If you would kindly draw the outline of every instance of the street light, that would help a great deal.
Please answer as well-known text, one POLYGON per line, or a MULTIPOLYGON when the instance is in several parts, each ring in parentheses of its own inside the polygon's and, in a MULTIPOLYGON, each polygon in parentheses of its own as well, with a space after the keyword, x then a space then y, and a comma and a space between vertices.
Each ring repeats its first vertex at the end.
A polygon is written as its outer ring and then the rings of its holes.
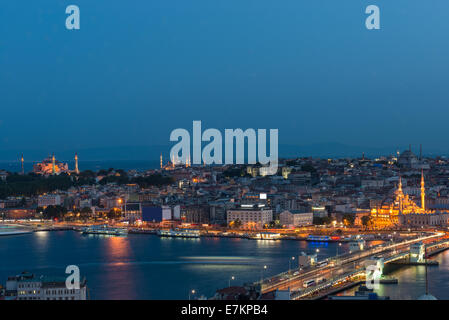
POLYGON ((339 247, 343 246, 342 245, 342 243, 340 242, 337 247, 337 254, 336 257, 338 261, 339 250, 339 247))
POLYGON ((196 291, 195 290, 191 290, 190 292, 189 290, 189 300, 191 300, 191 295, 195 295, 196 291))
POLYGON ((268 269, 267 268, 267 265, 264 265, 262 270, 261 271, 261 283, 263 283, 264 274, 264 270, 268 269))
POLYGON ((289 275, 291 272, 291 262, 295 260, 295 258, 293 255, 290 260, 289 258, 289 275))
POLYGON ((229 285, 228 285, 230 288, 231 284, 231 280, 234 280, 236 278, 234 276, 230 276, 232 277, 227 281, 229 281, 229 285))

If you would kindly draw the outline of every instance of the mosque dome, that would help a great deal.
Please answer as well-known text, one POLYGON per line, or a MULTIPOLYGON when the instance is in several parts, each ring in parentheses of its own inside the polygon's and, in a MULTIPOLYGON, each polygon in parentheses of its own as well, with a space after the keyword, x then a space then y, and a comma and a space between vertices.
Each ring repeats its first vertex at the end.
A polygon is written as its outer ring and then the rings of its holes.
POLYGON ((418 159, 416 155, 410 150, 404 150, 400 155, 398 159, 398 163, 402 165, 410 167, 418 162, 418 159))

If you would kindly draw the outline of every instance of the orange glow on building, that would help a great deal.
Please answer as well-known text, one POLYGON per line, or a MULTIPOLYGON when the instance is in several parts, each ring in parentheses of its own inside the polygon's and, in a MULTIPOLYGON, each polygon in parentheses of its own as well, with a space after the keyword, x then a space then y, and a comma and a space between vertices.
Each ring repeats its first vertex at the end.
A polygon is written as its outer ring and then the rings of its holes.
POLYGON ((425 203, 425 191, 424 176, 422 172, 421 181, 421 206, 417 205, 414 201, 409 198, 409 195, 404 195, 402 188, 402 181, 400 177, 398 187, 395 193, 395 199, 391 204, 387 204, 371 209, 371 220, 374 228, 379 229, 391 227, 401 224, 400 217, 410 214, 433 214, 435 210, 426 210, 425 203))

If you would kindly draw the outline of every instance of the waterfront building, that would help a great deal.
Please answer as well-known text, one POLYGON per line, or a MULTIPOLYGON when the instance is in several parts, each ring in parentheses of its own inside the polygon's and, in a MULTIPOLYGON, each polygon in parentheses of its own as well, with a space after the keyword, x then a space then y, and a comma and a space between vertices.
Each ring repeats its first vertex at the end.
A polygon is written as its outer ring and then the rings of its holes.
POLYGON ((141 203, 135 203, 129 202, 124 205, 124 216, 125 220, 129 221, 131 224, 138 220, 142 220, 142 208, 141 203))
POLYGON ((80 289, 68 289, 66 286, 66 277, 52 277, 44 276, 36 277, 34 274, 26 273, 25 272, 19 275, 10 277, 7 280, 5 290, 5 298, 11 300, 87 300, 87 283, 85 279, 82 280, 80 284, 80 289))
POLYGON ((247 204, 242 204, 238 209, 232 209, 227 211, 227 220, 228 226, 231 222, 240 221, 243 227, 248 228, 261 228, 265 225, 270 223, 273 219, 273 214, 272 209, 261 204, 257 205, 247 204))
POLYGON ((227 222, 227 218, 226 211, 234 207, 236 205, 227 199, 225 200, 219 200, 212 202, 209 203, 210 209, 210 213, 209 215, 211 224, 221 225, 225 225, 227 222))
POLYGON ((183 222, 197 224, 209 224, 210 222, 210 206, 205 204, 195 204, 193 205, 188 205, 184 207, 182 215, 183 217, 183 222))
POLYGON ((281 212, 279 216, 280 216, 280 224, 287 227, 299 227, 303 226, 312 225, 313 221, 313 213, 311 212, 304 212, 300 210, 286 210, 282 212, 281 212))

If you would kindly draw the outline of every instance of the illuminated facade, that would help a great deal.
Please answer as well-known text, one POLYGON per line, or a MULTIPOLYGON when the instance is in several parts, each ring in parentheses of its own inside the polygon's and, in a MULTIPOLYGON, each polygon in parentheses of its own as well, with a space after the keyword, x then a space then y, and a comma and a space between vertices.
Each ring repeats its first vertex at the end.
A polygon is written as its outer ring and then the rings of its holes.
POLYGON ((421 179, 421 204, 419 205, 414 202, 409 196, 404 194, 402 188, 402 181, 400 177, 398 187, 395 193, 395 197, 393 202, 389 204, 385 204, 371 209, 371 223, 375 229, 389 228, 402 225, 413 224, 411 220, 415 221, 417 217, 421 217, 423 221, 430 221, 432 216, 438 216, 442 214, 441 212, 437 213, 433 210, 427 210, 425 203, 426 200, 424 176, 422 172, 421 179))
POLYGON ((51 157, 49 157, 45 159, 40 163, 34 164, 34 173, 38 174, 47 175, 51 175, 63 173, 69 173, 68 164, 57 161, 56 160, 54 155, 51 157))

